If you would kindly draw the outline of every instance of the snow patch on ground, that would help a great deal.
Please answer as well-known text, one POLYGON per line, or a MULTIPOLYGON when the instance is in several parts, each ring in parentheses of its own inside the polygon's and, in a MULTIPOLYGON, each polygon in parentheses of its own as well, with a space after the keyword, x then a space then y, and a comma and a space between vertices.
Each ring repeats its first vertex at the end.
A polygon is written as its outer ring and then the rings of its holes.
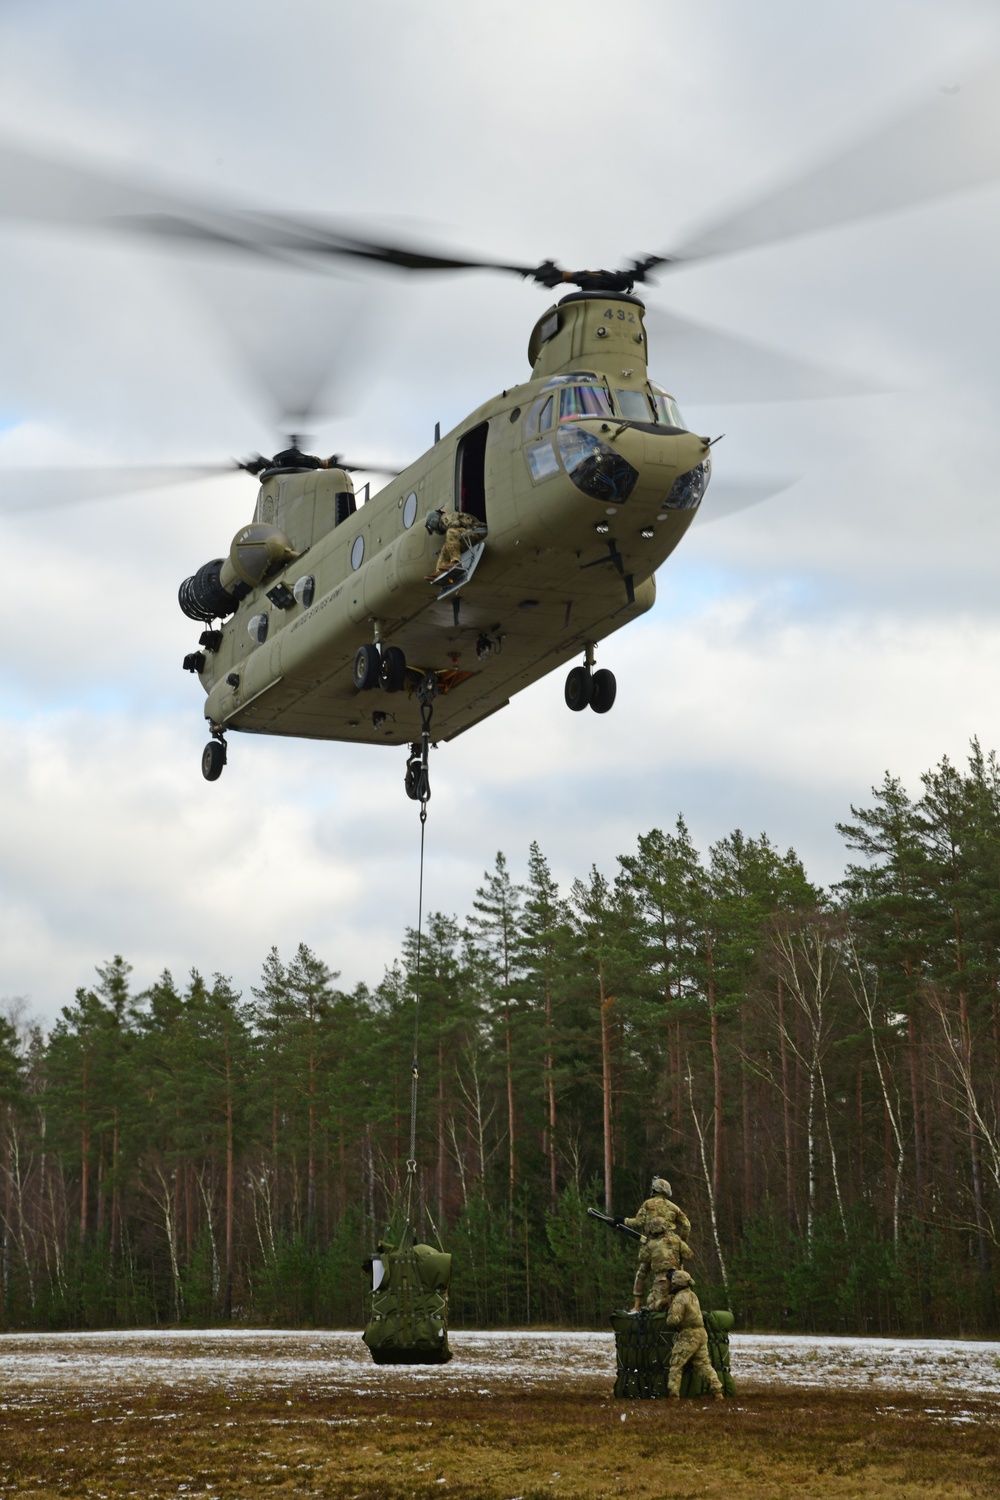
MULTIPOLYGON (((230 1330, 143 1330, 101 1333, 11 1334, 0 1336, 4 1370, 2 1401, 30 1401, 72 1388, 81 1399, 139 1396, 153 1388, 189 1393, 199 1386, 239 1395, 264 1388, 305 1387, 316 1394, 415 1395, 430 1391, 488 1397, 518 1390, 609 1389, 615 1374, 614 1338, 610 1333, 451 1332, 454 1359, 446 1366, 375 1366, 356 1331, 230 1330)), ((737 1382, 955 1396, 1000 1396, 1000 1343, 950 1340, 735 1334, 731 1336, 731 1366, 737 1382)))

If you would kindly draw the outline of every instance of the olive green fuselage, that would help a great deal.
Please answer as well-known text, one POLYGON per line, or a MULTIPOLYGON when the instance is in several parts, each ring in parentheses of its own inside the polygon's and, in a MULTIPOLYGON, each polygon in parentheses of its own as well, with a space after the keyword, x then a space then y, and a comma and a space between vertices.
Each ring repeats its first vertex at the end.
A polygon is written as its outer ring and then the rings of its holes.
POLYGON ((696 512, 668 500, 678 478, 706 463, 708 442, 649 411, 649 422, 634 420, 642 398, 650 402, 641 303, 630 297, 575 294, 540 319, 531 340, 532 379, 481 406, 365 504, 335 524, 337 501, 353 488, 344 470, 319 469, 264 477, 254 519, 278 527, 299 555, 250 591, 222 628, 218 650, 204 653, 205 716, 219 729, 398 745, 419 739, 420 713, 412 682, 402 692, 358 691, 351 674, 355 654, 366 642, 403 650, 413 683, 417 672, 436 671, 441 689, 434 706, 433 738, 447 740, 501 708, 517 692, 651 608, 655 597, 654 573, 678 544, 696 512), (482 559, 465 585, 443 600, 430 576, 443 538, 428 531, 425 518, 437 509, 477 513, 487 529, 482 559), (623 459, 635 474, 627 495, 585 492, 571 475, 582 451, 623 459), (568 414, 562 392, 577 373, 599 393, 583 401, 608 410, 568 414), (286 603, 297 580, 312 578, 312 594, 282 610, 267 595, 284 583, 286 603), (263 643, 247 630, 260 614, 268 615, 263 643))

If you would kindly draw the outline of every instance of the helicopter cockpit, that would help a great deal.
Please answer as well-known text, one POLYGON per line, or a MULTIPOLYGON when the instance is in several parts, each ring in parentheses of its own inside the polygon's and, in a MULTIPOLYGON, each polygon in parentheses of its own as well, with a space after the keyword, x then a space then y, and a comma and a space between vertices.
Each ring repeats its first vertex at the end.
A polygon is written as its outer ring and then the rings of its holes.
POLYGON ((547 432, 555 420, 560 424, 578 418, 609 418, 654 425, 681 431, 686 430, 679 408, 673 398, 662 386, 650 381, 646 389, 615 388, 613 393, 599 376, 584 371, 553 377, 543 388, 543 393, 529 409, 526 424, 526 437, 530 440, 547 432))

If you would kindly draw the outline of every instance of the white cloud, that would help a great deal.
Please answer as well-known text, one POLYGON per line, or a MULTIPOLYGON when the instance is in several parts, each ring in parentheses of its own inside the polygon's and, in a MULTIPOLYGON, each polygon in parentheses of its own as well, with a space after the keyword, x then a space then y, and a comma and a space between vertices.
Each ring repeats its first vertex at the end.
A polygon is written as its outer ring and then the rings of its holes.
MULTIPOLYGON (((564 710, 561 673, 435 756, 427 903, 460 912, 500 846, 520 869, 535 837, 564 881, 629 849, 638 833, 685 812, 702 844, 739 825, 797 847, 817 879, 836 879, 844 856, 832 824, 890 767, 911 783, 945 751, 960 760, 970 735, 1000 742, 992 684, 998 652, 995 398, 997 191, 666 278, 652 296, 695 317, 896 382, 902 393, 866 400, 693 412, 706 431, 726 431, 716 470, 801 473, 801 483, 770 504, 692 534, 661 574, 657 612, 600 648, 619 678, 619 703, 606 719, 564 710)), ((616 8, 512 3, 496 11, 450 0, 195 6, 95 2, 8 7, 0 18, 0 120, 19 136, 116 160, 140 177, 173 176, 229 200, 362 215, 484 254, 598 265, 669 246, 671 239, 918 89, 952 86, 993 23, 988 5, 852 0, 830 11, 797 2, 623 0, 616 8)), ((378 978, 416 912, 416 808, 402 796, 402 753, 232 736, 229 768, 216 786, 201 781, 201 690, 179 670, 194 635, 174 604, 179 579, 224 548, 252 505, 253 485, 236 480, 4 520, 0 766, 0 991, 27 994, 50 1016, 110 953, 122 950, 147 984, 162 966, 220 968, 249 985, 268 946, 310 941, 349 980, 378 978)), ((0 461, 7 464, 219 459, 272 441, 267 414, 210 318, 166 259, 128 244, 0 232, 6 320, 0 362, 0 461)), ((381 321, 349 336, 332 295, 316 324, 353 375, 366 355, 372 375, 317 440, 353 454, 407 458, 493 392, 524 376, 526 338, 548 295, 514 281, 477 276, 374 284, 381 321)), ((293 338, 292 307, 262 344, 293 338)), ((669 381, 670 349, 654 350, 654 371, 669 381)))

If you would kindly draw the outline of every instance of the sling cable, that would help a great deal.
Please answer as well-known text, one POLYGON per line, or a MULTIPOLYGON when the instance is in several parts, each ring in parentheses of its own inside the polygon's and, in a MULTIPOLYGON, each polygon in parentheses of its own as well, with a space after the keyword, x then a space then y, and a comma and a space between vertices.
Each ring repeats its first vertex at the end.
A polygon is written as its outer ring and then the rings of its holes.
POLYGON ((421 742, 413 746, 407 769, 407 792, 420 803, 420 849, 409 1148, 402 1191, 397 1194, 388 1225, 371 1258, 363 1264, 372 1276, 371 1313, 362 1337, 377 1364, 444 1364, 452 1357, 447 1338, 448 1288, 451 1270, 451 1255, 415 1240, 417 1168, 416 1143, 419 1072, 419 1029, 422 961, 422 936, 426 821, 430 790, 428 768, 431 717, 438 684, 435 673, 427 672, 416 691, 421 715, 421 742))

